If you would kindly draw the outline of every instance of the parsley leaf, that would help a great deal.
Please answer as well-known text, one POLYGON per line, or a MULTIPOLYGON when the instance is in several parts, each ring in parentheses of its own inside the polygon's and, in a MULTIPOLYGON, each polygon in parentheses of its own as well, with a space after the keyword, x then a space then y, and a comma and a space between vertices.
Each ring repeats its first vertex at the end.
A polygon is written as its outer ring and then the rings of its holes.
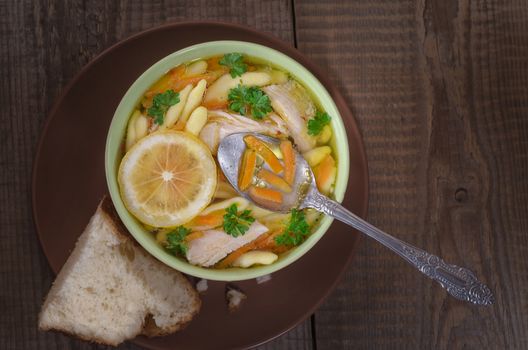
POLYGON ((223 218, 224 218, 223 227, 224 231, 234 237, 238 237, 240 235, 244 235, 249 228, 249 227, 255 220, 255 218, 251 216, 251 210, 245 210, 239 214, 238 209, 236 202, 234 203, 226 209, 226 213, 223 218))
POLYGON ((318 135, 322 130, 325 125, 329 124, 330 120, 331 122, 331 117, 325 112, 321 112, 317 111, 317 112, 313 119, 309 119, 307 127, 308 127, 308 134, 313 135, 318 135))
POLYGON ((296 246, 303 242, 306 237, 309 233, 309 226, 305 219, 305 215, 303 211, 295 209, 292 209, 291 213, 291 217, 287 227, 283 233, 275 238, 275 242, 279 245, 296 246))
POLYGON ((186 237, 192 230, 183 226, 177 226, 176 229, 168 233, 167 234, 167 244, 165 248, 172 254, 175 255, 179 254, 184 255, 187 253, 187 244, 185 240, 186 237))
POLYGON ((228 96, 229 104, 228 108, 245 116, 250 115, 255 119, 260 120, 270 112, 272 111, 271 103, 269 98, 259 87, 250 87, 239 85, 236 88, 230 89, 228 96))
POLYGON ((243 55, 239 53, 229 53, 224 55, 222 59, 219 62, 220 65, 226 66, 230 68, 230 74, 232 78, 240 76, 247 71, 247 65, 243 61, 243 55))
POLYGON ((152 102, 152 107, 148 108, 147 113, 154 118, 154 122, 159 125, 163 124, 165 114, 170 106, 174 105, 180 102, 179 93, 172 90, 168 90, 163 93, 159 93, 155 95, 152 102))

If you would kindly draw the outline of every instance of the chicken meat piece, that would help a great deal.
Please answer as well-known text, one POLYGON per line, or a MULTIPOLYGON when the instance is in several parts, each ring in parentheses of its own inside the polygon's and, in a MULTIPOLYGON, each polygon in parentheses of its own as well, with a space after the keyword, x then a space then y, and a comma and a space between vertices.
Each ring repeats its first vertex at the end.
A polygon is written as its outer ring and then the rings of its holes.
POLYGON ((243 236, 234 237, 221 230, 211 230, 203 231, 204 235, 189 242, 186 256, 188 261, 192 264, 207 267, 212 266, 224 258, 230 253, 239 248, 254 240, 269 230, 267 227, 255 220, 243 236))
POLYGON ((300 151, 305 152, 313 148, 316 144, 316 139, 308 134, 307 125, 308 120, 315 115, 316 109, 309 96, 303 87, 294 81, 288 81, 287 83, 276 85, 270 85, 263 88, 264 92, 270 97, 271 105, 276 113, 283 119, 291 135, 300 151))
POLYGON ((255 132, 264 134, 273 137, 284 138, 289 135, 287 125, 282 121, 280 117, 272 113, 265 119, 258 122, 252 119, 236 114, 228 113, 221 110, 211 110, 208 114, 208 122, 202 129, 199 135, 200 139, 209 146, 212 153, 216 154, 219 143, 225 137, 234 133, 243 132, 255 132))

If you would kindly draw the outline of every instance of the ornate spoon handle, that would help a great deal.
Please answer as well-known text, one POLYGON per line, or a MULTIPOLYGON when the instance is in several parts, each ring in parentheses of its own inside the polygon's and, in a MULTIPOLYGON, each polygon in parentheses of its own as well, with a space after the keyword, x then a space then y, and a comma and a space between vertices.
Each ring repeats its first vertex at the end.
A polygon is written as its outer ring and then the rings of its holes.
POLYGON ((345 223, 366 234, 384 245, 399 255, 416 268, 427 276, 440 284, 450 294, 457 299, 467 301, 479 305, 489 305, 493 304, 494 300, 493 294, 487 286, 479 281, 474 273, 468 269, 446 263, 436 255, 430 254, 390 235, 363 220, 336 202, 328 198, 313 190, 308 194, 303 203, 303 207, 310 207, 329 215, 345 223))

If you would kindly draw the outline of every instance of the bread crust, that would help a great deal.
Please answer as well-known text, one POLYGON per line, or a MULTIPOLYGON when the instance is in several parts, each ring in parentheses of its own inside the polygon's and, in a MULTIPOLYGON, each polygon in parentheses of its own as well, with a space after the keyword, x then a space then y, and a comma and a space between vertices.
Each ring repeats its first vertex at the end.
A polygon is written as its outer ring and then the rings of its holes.
POLYGON ((122 222, 109 196, 105 195, 100 202, 98 206, 98 210, 100 209, 102 214, 107 218, 107 222, 114 227, 113 232, 123 240, 130 240, 135 246, 140 247, 140 246, 133 238, 125 226, 122 222))
MULTIPOLYGON (((189 306, 193 311, 187 315, 177 323, 165 328, 157 327, 152 314, 147 314, 144 320, 142 330, 136 335, 144 335, 148 337, 164 336, 175 332, 187 326, 190 321, 198 314, 201 308, 201 302, 198 292, 184 275, 177 271, 176 277, 192 299, 189 306)), ((122 244, 131 244, 134 249, 154 260, 159 264, 165 266, 162 262, 158 261, 154 256, 144 250, 130 234, 120 219, 109 197, 105 195, 99 203, 97 211, 95 215, 98 213, 104 216, 106 223, 113 227, 112 233, 116 235, 122 244)), ((116 343, 103 339, 89 338, 66 329, 59 326, 44 327, 39 324, 39 330, 44 331, 55 331, 76 337, 82 340, 99 344, 113 346, 120 345, 116 343)))

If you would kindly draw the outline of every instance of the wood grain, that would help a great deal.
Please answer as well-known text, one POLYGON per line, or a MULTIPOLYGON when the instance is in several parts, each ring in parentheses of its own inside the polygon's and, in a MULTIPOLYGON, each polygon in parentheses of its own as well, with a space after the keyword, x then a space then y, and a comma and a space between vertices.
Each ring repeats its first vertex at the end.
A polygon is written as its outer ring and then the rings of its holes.
MULTIPOLYGON (((3 170, 0 179, 0 274, 0 349, 81 349, 104 348, 75 340, 62 334, 37 332, 37 312, 54 278, 39 245, 32 220, 30 190, 31 168, 37 141, 46 116, 58 94, 80 69, 98 54, 116 42, 142 30, 170 22, 186 20, 214 20, 241 23, 270 33, 293 44, 292 8, 290 1, 261 1, 233 2, 203 1, 67 1, 38 1, 0 2, 0 83, 0 103, 2 107, 0 125, 0 163, 3 170)), ((310 319, 288 333, 261 348, 265 349, 311 349, 313 344, 310 319)), ((123 349, 138 349, 132 344, 128 343, 119 347, 123 349)))
POLYGON ((296 38, 299 49, 320 63, 340 85, 361 126, 366 147, 371 181, 370 221, 398 237, 443 256, 447 261, 472 268, 494 290, 497 301, 493 307, 477 308, 449 298, 443 290, 414 271, 400 259, 377 244, 365 239, 353 264, 337 289, 315 315, 317 349, 355 348, 456 349, 462 348, 519 349, 528 347, 527 249, 528 245, 528 183, 526 176, 528 165, 528 33, 528 9, 524 2, 430 0, 426 1, 377 1, 337 2, 295 1, 296 38))
MULTIPOLYGON (((444 257, 447 261, 470 267, 493 288, 497 300, 493 308, 475 308, 447 297, 446 293, 379 245, 365 238, 342 282, 315 315, 313 329, 308 321, 263 348, 270 349, 347 349, 351 348, 402 349, 528 349, 528 234, 528 16, 526 1, 467 0, 333 1, 294 0, 290 1, 90 1, 26 1, 0 2, 0 139, 0 286, 0 349, 84 349, 101 348, 55 333, 39 333, 36 328, 37 312, 53 278, 37 241, 31 217, 30 178, 36 144, 44 120, 58 94, 83 65, 117 41, 142 30, 171 21, 198 19, 219 20, 245 24, 269 32, 293 44, 317 61, 339 85, 361 126, 368 156, 371 186, 369 221, 397 236, 444 257)), ((139 348, 127 342, 121 349, 139 348)))

